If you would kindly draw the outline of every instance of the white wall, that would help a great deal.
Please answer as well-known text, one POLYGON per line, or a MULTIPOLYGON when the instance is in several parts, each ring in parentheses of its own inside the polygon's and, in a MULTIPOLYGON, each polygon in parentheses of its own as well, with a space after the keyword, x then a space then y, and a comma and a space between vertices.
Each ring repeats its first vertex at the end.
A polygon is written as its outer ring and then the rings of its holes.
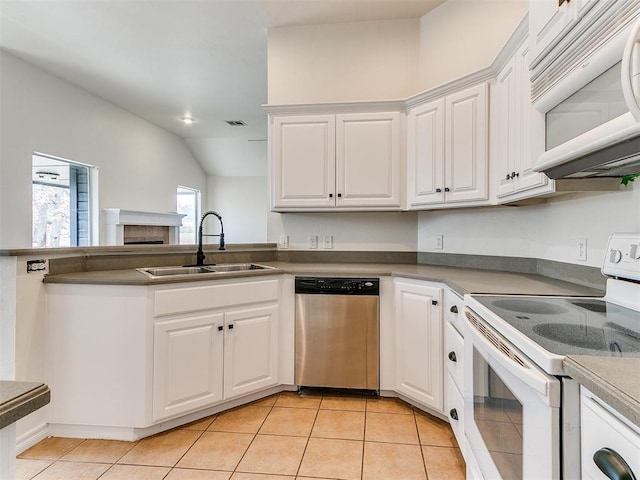
POLYGON ((426 90, 489 66, 497 55, 526 13, 528 8, 528 0, 448 0, 421 18, 420 25, 419 72, 419 90, 426 90))
POLYGON ((640 232, 640 184, 629 187, 626 191, 594 194, 573 194, 557 197, 543 204, 517 207, 495 207, 475 209, 453 210, 420 213, 418 221, 418 251, 538 258, 598 267, 602 264, 608 235, 615 232, 640 232), (577 238, 587 238, 587 262, 576 260, 577 238), (443 250, 434 250, 434 235, 443 235, 443 250))
POLYGON ((31 154, 36 151, 98 166, 100 170, 99 207, 163 212, 176 211, 175 192, 177 184, 200 189, 206 199, 206 174, 179 137, 5 52, 0 50, 0 160, 2 176, 0 180, 0 217, 2 221, 0 232, 0 248, 27 248, 31 246, 31 154))
POLYGON ((400 99, 417 93, 419 30, 419 18, 398 20, 275 28, 268 31, 268 103, 275 104, 334 102, 347 101, 400 99))
POLYGON ((417 220, 415 212, 363 212, 353 213, 344 212, 340 213, 301 213, 269 214, 269 229, 268 236, 270 242, 277 242, 281 235, 289 235, 289 249, 309 249, 308 235, 317 235, 319 239, 319 249, 322 249, 321 239, 326 235, 333 235, 333 249, 345 251, 416 251, 417 245, 417 220))
MULTIPOLYGON (((206 210, 214 210, 222 216, 225 228, 225 242, 230 243, 261 243, 267 241, 267 223, 268 205, 267 182, 266 177, 223 177, 209 176, 207 182, 208 200, 206 204, 206 210)), ((218 233, 217 219, 207 217, 204 232, 218 233)), ((218 240, 213 238, 208 241, 214 243, 218 240)))

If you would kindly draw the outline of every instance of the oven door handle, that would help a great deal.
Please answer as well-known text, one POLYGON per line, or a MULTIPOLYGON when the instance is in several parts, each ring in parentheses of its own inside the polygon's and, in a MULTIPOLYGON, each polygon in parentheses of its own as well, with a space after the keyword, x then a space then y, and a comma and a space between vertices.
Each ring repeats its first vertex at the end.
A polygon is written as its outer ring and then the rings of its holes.
POLYGON ((487 351, 491 353, 501 361, 497 362, 484 359, 494 368, 504 368, 512 375, 525 383, 531 388, 543 396, 548 404, 555 403, 556 399, 552 398, 553 394, 550 390, 550 381, 546 374, 545 374, 526 360, 524 356, 508 345, 485 324, 468 312, 466 312, 467 318, 468 331, 473 336, 472 343, 475 346, 481 346, 483 350, 487 351), (480 324, 486 330, 486 334, 480 331, 476 324, 480 324), (486 336, 495 337, 491 340, 486 336), (498 342, 499 348, 494 341, 498 342))

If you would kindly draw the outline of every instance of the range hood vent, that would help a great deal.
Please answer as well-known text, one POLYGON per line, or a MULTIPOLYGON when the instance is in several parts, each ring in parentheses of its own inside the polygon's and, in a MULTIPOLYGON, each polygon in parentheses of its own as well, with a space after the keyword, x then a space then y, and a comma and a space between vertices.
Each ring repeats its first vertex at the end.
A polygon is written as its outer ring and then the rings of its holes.
POLYGON ((573 178, 606 177, 620 177, 640 173, 640 135, 584 155, 568 162, 542 170, 550 179, 573 178))

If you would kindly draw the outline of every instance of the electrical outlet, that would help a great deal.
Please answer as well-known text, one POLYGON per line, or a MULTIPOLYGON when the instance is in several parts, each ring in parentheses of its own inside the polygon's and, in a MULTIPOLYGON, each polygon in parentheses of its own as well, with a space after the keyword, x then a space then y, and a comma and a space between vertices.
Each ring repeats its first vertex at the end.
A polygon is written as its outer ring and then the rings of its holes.
POLYGON ((324 238, 324 249, 332 249, 333 247, 333 239, 332 235, 325 235, 324 238))
POLYGON ((289 247, 289 239, 288 235, 281 235, 279 241, 279 248, 285 249, 289 247))
POLYGON ((312 249, 317 249, 318 247, 318 236, 316 235, 310 235, 309 238, 309 248, 312 249))
POLYGON ((27 260, 27 273, 41 272, 46 273, 48 270, 48 260, 44 259, 38 259, 34 260, 27 260))
POLYGON ((582 261, 586 261, 587 259, 587 239, 585 238, 580 238, 577 240, 576 259, 582 261))
POLYGON ((434 238, 434 248, 437 249, 443 249, 443 235, 436 235, 434 238))

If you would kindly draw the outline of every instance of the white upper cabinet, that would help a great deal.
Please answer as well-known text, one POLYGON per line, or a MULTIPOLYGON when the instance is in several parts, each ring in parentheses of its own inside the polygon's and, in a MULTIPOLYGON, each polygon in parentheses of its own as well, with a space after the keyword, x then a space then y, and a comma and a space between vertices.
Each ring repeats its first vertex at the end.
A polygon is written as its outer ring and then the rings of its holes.
POLYGON ((502 202, 547 193, 553 190, 553 182, 543 173, 533 171, 534 163, 544 148, 544 120, 542 115, 534 109, 531 102, 528 60, 529 44, 525 41, 498 75, 495 89, 496 95, 494 112, 496 133, 494 137, 492 162, 497 162, 492 170, 498 199, 502 202))
POLYGON ((400 207, 401 170, 400 153, 400 122, 398 113, 372 114, 359 114, 337 115, 336 120, 337 131, 336 140, 336 207, 360 207, 364 206, 379 207, 400 207))
POLYGON ((488 195, 488 132, 487 83, 482 84, 448 95, 444 98, 413 108, 408 115, 407 178, 409 207, 415 209, 487 203, 488 195))
POLYGON ((292 115, 272 117, 271 138, 272 208, 277 211, 293 211, 341 209, 360 210, 399 210, 401 206, 402 179, 400 116, 397 112, 302 116, 292 115))
POLYGON ((331 207, 335 205, 333 194, 335 187, 335 115, 316 115, 314 116, 297 116, 277 117, 273 119, 272 138, 273 162, 272 166, 273 178, 273 208, 278 209, 313 207, 331 207))

